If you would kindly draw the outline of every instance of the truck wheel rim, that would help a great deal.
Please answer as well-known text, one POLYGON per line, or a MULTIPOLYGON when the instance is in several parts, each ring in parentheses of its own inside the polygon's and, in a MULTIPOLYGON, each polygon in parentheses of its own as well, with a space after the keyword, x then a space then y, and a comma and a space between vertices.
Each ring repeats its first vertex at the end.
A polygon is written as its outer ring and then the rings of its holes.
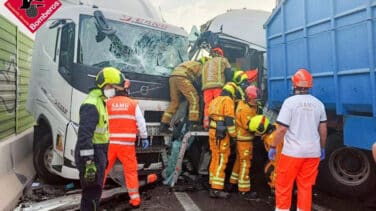
POLYGON ((359 185, 363 183, 367 180, 370 175, 370 164, 368 159, 366 155, 361 151, 357 149, 344 147, 338 149, 333 152, 329 159, 329 168, 330 172, 335 179, 339 182, 345 185, 351 186, 355 186, 359 185), (349 164, 353 164, 350 169, 349 164))

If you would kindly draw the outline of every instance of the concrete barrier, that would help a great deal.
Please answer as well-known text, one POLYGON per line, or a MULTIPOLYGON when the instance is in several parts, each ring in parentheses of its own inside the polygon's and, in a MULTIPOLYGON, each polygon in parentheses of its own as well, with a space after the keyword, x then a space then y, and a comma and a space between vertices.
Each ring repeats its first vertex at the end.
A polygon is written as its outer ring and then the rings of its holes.
POLYGON ((22 195, 24 187, 34 178, 35 174, 32 158, 32 150, 33 130, 32 128, 25 131, 20 134, 10 137, 0 142, 0 188, 1 186, 0 195, 0 210, 12 210, 17 204, 19 199, 22 195))

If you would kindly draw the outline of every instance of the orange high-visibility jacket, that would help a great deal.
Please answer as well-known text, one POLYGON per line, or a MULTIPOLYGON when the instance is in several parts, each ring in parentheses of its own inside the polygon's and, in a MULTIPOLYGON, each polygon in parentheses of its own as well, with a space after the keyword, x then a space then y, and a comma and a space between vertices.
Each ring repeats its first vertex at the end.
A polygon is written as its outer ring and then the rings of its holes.
POLYGON ((135 142, 137 133, 137 124, 135 115, 137 103, 136 101, 124 96, 115 96, 115 97, 108 99, 106 103, 109 119, 109 123, 110 143, 122 144, 126 144, 126 142, 135 142))
POLYGON ((221 88, 225 83, 225 77, 224 72, 225 68, 231 68, 231 66, 226 58, 222 57, 214 57, 205 63, 202 69, 202 90, 208 89, 211 88, 221 88))
POLYGON ((216 121, 225 121, 225 117, 232 119, 233 123, 232 125, 226 125, 227 129, 227 131, 230 137, 236 137, 236 131, 234 118, 235 116, 235 111, 234 106, 235 108, 235 103, 233 99, 228 96, 219 96, 214 99, 210 102, 209 109, 208 113, 211 120, 209 124, 211 128, 216 128, 216 121))
POLYGON ((237 141, 251 141, 254 137, 252 133, 248 130, 248 124, 251 118, 256 115, 257 109, 256 107, 250 105, 246 102, 244 100, 240 100, 238 104, 236 110, 236 117, 235 122, 236 120, 237 137, 237 141))

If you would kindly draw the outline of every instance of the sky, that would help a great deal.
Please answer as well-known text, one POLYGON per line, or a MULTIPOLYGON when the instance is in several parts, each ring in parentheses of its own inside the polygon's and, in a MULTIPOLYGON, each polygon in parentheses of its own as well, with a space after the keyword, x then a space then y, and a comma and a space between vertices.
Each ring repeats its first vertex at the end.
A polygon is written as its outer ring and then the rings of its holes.
POLYGON ((149 0, 161 13, 163 18, 166 22, 170 24, 179 26, 184 28, 188 33, 193 25, 195 25, 198 27, 214 17, 225 12, 230 9, 240 9, 244 8, 262 10, 266 11, 271 12, 275 5, 277 0, 149 0))
MULTIPOLYGON (((149 0, 160 13, 165 21, 170 24, 182 27, 189 33, 193 24, 198 27, 214 17, 225 12, 230 9, 242 9, 242 8, 263 10, 271 12, 275 5, 277 0, 149 0)), ((6 0, 0 0, 0 14, 3 15, 13 22, 20 26, 19 29, 28 35, 33 37, 33 34, 28 31, 5 7, 4 4, 6 0)))

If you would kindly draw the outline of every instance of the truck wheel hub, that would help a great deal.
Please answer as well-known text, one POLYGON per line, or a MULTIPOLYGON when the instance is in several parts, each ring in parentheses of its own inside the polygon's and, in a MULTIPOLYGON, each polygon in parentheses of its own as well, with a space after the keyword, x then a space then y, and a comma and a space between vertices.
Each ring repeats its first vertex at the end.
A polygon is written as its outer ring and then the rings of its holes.
POLYGON ((337 181, 343 184, 352 186, 356 186, 361 184, 365 182, 370 175, 370 164, 365 154, 361 151, 357 149, 343 147, 345 148, 340 148, 334 151, 331 155, 329 159, 329 168, 330 172, 337 181))

